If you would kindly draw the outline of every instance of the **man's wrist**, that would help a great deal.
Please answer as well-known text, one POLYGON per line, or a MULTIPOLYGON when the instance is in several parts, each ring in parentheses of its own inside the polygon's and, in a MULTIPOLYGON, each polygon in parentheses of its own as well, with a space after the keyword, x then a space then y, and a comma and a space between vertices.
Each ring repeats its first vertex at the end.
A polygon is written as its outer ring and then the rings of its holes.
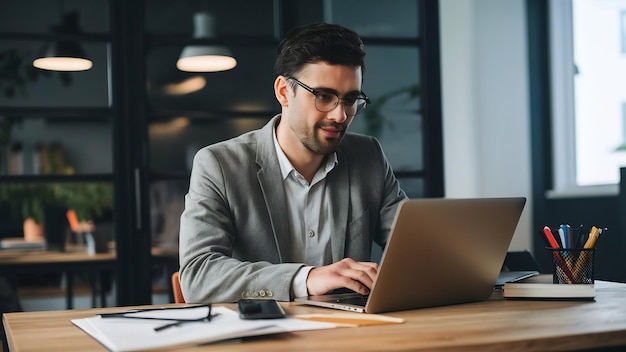
POLYGON ((292 282, 292 290, 294 297, 305 297, 309 295, 306 283, 310 270, 314 268, 313 266, 302 266, 297 272, 292 282))

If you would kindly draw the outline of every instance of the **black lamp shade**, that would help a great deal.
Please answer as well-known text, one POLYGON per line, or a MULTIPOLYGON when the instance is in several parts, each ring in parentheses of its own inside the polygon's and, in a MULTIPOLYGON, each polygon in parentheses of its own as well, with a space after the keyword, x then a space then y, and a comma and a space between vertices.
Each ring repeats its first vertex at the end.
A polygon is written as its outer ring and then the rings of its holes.
MULTIPOLYGON (((37 58, 33 61, 33 65, 38 68, 42 69, 60 71, 81 71, 90 69, 93 65, 86 53, 79 43, 73 40, 61 39, 50 43, 44 46, 37 58)), ((61 24, 50 28, 52 32, 60 34, 78 34, 80 31, 78 25, 78 14, 75 12, 71 12, 64 15, 61 24)))

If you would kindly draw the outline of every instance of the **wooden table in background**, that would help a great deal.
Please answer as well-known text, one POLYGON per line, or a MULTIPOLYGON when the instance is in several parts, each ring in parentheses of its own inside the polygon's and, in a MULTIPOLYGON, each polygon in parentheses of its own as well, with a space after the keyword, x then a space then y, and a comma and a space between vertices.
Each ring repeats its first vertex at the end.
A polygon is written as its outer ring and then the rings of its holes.
MULTIPOLYGON (((57 272, 65 273, 66 283, 66 305, 67 309, 73 309, 73 277, 72 273, 78 270, 86 270, 96 277, 91 283, 92 289, 92 305, 95 306, 95 301, 98 291, 95 286, 95 282, 102 278, 100 274, 102 270, 114 270, 115 266, 116 256, 115 251, 104 253, 88 254, 85 247, 78 247, 68 246, 65 251, 32 250, 20 249, 0 250, 0 274, 5 275, 19 275, 20 273, 57 272)), ((100 295, 101 305, 104 306, 105 298, 105 294, 104 290, 100 290, 100 295)), ((100 282, 101 289, 104 283, 100 282)))
MULTIPOLYGON (((92 277, 90 284, 92 292, 92 307, 96 307, 96 300, 99 295, 100 307, 106 306, 106 293, 103 289, 105 277, 101 275, 103 270, 116 270, 116 255, 114 244, 110 244, 111 250, 105 253, 88 254, 85 247, 67 245, 64 251, 58 251, 23 249, 8 249, 0 250, 0 275, 14 276, 23 273, 58 272, 65 274, 66 282, 66 309, 73 309, 73 290, 74 286, 72 273, 77 271, 84 270, 88 271, 92 277), (100 289, 95 284, 99 281, 100 289)), ((169 275, 178 270, 178 248, 171 248, 153 247, 151 251, 154 264, 163 267, 169 275)))
MULTIPOLYGON (((388 313, 386 315, 403 318, 406 322, 402 324, 341 328, 280 334, 245 339, 240 342, 227 342, 181 349, 187 351, 358 351, 366 350, 427 351, 550 351, 592 350, 603 347, 616 346, 626 347, 626 284, 596 282, 597 294, 596 301, 539 301, 505 300, 496 292, 489 301, 434 308, 388 313)), ((4 326, 11 351, 107 351, 104 347, 71 323, 71 319, 89 317, 97 313, 124 310, 130 307, 48 312, 9 313, 4 315, 4 326)), ((310 307, 295 303, 284 303, 285 310, 290 314, 322 312, 327 314, 341 312, 328 309, 310 307)))

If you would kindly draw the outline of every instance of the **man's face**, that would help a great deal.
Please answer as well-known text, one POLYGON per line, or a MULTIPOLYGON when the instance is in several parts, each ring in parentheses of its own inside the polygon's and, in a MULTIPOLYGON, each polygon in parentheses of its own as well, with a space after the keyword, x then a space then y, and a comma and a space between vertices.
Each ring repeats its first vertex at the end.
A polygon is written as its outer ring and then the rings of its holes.
MULTIPOLYGON (((299 85, 292 86, 292 81, 288 79, 288 86, 289 104, 288 109, 283 109, 283 118, 288 124, 292 137, 294 137, 310 152, 321 155, 326 155, 336 151, 343 137, 354 117, 345 115, 343 100, 331 111, 325 112, 319 111, 316 107, 316 96, 299 85)), ((321 97, 332 97, 332 92, 341 98, 358 95, 361 89, 362 77, 361 69, 342 65, 331 65, 321 62, 306 65, 294 78, 316 91, 325 93, 321 97)))

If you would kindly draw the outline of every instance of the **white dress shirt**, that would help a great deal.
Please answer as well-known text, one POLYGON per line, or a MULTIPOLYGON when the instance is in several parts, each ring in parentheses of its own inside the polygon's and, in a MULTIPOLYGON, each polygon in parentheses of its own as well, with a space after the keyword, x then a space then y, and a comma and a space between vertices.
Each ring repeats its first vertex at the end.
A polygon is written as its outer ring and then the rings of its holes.
POLYGON ((292 284, 292 288, 295 297, 307 296, 306 279, 310 270, 314 267, 326 265, 331 263, 330 218, 332 214, 331 204, 327 201, 328 197, 328 191, 326 187, 326 175, 337 165, 337 155, 333 153, 326 157, 326 161, 318 170, 310 183, 296 170, 285 155, 278 142, 274 131, 274 142, 281 172, 289 211, 288 218, 289 228, 292 238, 292 254, 295 261, 305 263, 305 267, 301 268, 296 275, 292 284))

